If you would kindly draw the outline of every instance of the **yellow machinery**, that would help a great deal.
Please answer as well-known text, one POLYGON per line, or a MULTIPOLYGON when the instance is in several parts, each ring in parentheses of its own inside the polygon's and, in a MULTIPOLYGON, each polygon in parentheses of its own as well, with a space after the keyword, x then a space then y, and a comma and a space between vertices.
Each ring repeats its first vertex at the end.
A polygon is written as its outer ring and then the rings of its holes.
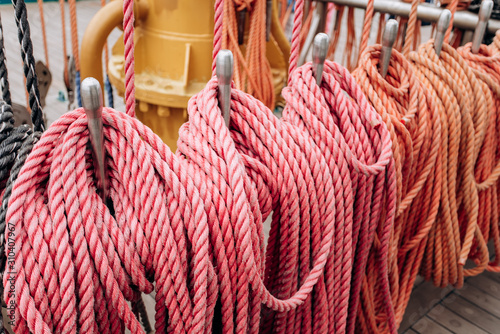
MULTIPOLYGON (((214 18, 214 0, 136 0, 134 7, 135 20, 135 66, 136 114, 139 119, 161 137, 171 149, 175 151, 179 128, 187 119, 187 105, 189 98, 201 90, 205 85, 211 76, 214 18)), ((101 56, 106 39, 114 28, 121 28, 123 17, 123 1, 113 0, 100 10, 90 22, 85 32, 81 47, 81 74, 82 80, 87 77, 95 77, 102 85, 103 81, 101 56)), ((275 1, 274 6, 270 40, 267 44, 267 56, 272 67, 276 94, 280 94, 281 89, 285 83, 289 51, 289 46, 279 23, 275 1)), ((121 96, 124 92, 124 54, 123 38, 120 38, 112 48, 112 54, 108 66, 108 74, 111 82, 121 96)))

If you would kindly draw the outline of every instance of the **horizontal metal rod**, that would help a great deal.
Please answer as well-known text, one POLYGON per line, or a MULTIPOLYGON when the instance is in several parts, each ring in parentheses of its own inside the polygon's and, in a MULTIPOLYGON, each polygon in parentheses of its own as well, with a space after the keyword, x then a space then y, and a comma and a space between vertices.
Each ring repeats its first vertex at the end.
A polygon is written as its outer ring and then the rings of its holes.
MULTIPOLYGON (((375 11, 403 17, 408 17, 411 9, 411 4, 392 0, 374 0, 374 7, 375 11)), ((478 15, 467 11, 457 11, 454 16, 453 25, 458 28, 466 30, 474 30, 478 22, 478 15)), ((429 4, 419 4, 418 9, 417 16, 419 20, 430 22, 437 22, 444 8, 437 7, 429 4)), ((365 9, 367 5, 368 0, 318 0, 324 2, 332 2, 338 5, 365 9)), ((494 33, 500 29, 500 20, 488 20, 487 32, 494 33)))

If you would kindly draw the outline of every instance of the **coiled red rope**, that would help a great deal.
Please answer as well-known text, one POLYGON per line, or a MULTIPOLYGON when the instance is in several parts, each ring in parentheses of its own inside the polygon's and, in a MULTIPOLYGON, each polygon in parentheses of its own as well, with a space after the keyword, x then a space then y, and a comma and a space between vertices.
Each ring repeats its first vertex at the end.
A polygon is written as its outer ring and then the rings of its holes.
MULTIPOLYGON (((233 89, 231 131, 225 125, 217 104, 216 80, 210 81, 206 88, 189 102, 190 121, 181 128, 178 154, 172 154, 156 135, 134 118, 110 109, 103 112, 107 167, 114 213, 110 211, 96 193, 85 113, 80 109, 65 115, 45 133, 24 165, 12 193, 7 220, 13 230, 15 259, 9 260, 10 271, 5 276, 4 283, 15 282, 17 296, 5 295, 7 304, 17 303, 15 333, 40 332, 83 332, 116 333, 126 327, 133 333, 141 333, 142 329, 126 301, 137 299, 137 291, 147 293, 156 290, 156 332, 210 332, 215 302, 221 296, 224 332, 258 332, 262 305, 275 313, 269 319, 263 310, 264 321, 275 331, 286 330, 290 324, 301 330, 302 319, 308 320, 312 330, 345 328, 353 257, 350 234, 353 228, 346 217, 353 216, 353 196, 340 185, 350 186, 349 174, 385 182, 386 165, 393 166, 390 139, 386 128, 366 102, 352 79, 344 69, 330 64, 327 71, 334 72, 325 76, 325 92, 350 91, 360 104, 351 104, 358 115, 350 120, 344 112, 337 127, 334 114, 313 140, 305 131, 314 132, 310 124, 278 121, 264 105, 244 93, 233 89), (367 164, 356 155, 354 138, 342 138, 342 131, 351 134, 362 126, 376 144, 373 148, 367 139, 364 143, 371 156, 367 164), (267 252, 265 254, 262 221, 274 211, 267 252), (318 134, 332 138, 326 143, 319 140, 318 134)), ((375 191, 375 217, 388 205, 386 224, 381 229, 379 260, 384 261, 395 204, 393 186, 375 191)), ((313 81, 309 65, 296 74, 306 74, 311 85, 313 81)), ((387 267, 381 266, 381 280, 387 281, 387 267)), ((300 98, 289 111, 300 110, 300 98)), ((336 103, 354 103, 342 97, 336 103)))
MULTIPOLYGON (((35 146, 22 169, 13 190, 7 214, 8 264, 3 284, 15 286, 15 295, 5 291, 6 304, 15 304, 15 333, 121 333, 126 327, 133 333, 144 333, 134 311, 126 301, 137 301, 141 293, 156 292, 155 332, 211 333, 216 303, 220 298, 223 331, 240 333, 275 332, 353 332, 367 260, 373 257, 377 298, 382 304, 388 330, 395 334, 396 326, 389 282, 387 260, 397 203, 395 169, 390 132, 382 119, 369 104, 359 87, 346 69, 332 62, 326 62, 321 86, 316 85, 310 63, 296 69, 296 53, 291 56, 290 87, 283 92, 288 104, 280 121, 261 102, 236 89, 232 89, 230 125, 226 127, 218 104, 217 79, 212 79, 202 91, 191 99, 188 106, 189 120, 179 131, 178 152, 172 153, 152 131, 133 117, 133 90, 127 90, 127 115, 105 107, 103 114, 105 146, 111 205, 97 195, 85 113, 80 109, 70 112, 54 123, 35 146), (273 215, 267 247, 263 231, 263 221, 273 215)), ((133 12, 125 29, 132 36, 133 12)), ((292 49, 297 45, 298 34, 295 28, 292 49)), ((130 57, 127 72, 134 67, 130 57)))
MULTIPOLYGON (((456 50, 464 58, 468 65, 472 67, 477 78, 484 83, 482 86, 487 103, 487 129, 476 164, 475 173, 479 199, 479 208, 478 225, 484 238, 485 242, 492 241, 494 248, 495 256, 486 269, 495 272, 500 272, 500 250, 499 215, 498 181, 500 173, 499 137, 500 126, 499 122, 500 102, 500 55, 496 53, 492 48, 482 44, 479 51, 476 55, 471 50, 471 45, 470 43, 456 50)), ((471 254, 470 258, 477 259, 479 254, 471 254)))
MULTIPOLYGON (((388 255, 391 291, 398 326, 402 320, 424 252, 428 234, 437 216, 441 191, 441 164, 440 145, 435 145, 441 141, 441 120, 436 108, 436 101, 427 88, 422 84, 408 61, 396 50, 392 51, 387 75, 384 79, 379 72, 381 49, 380 44, 368 48, 361 58, 360 65, 353 73, 370 102, 386 124, 391 134, 396 173, 397 193, 397 212, 391 239, 391 246, 388 255)), ((373 333, 386 331, 385 319, 381 317, 378 309, 382 304, 366 299, 359 313, 358 323, 363 332, 373 333)), ((370 264, 366 274, 367 283, 363 287, 362 296, 375 296, 377 286, 371 283, 377 275, 376 268, 370 264)))
MULTIPOLYGON (((351 187, 353 192, 348 198, 346 209, 346 219, 350 217, 347 213, 353 212, 352 249, 353 267, 349 307, 340 313, 344 316, 349 315, 348 332, 353 331, 355 322, 363 274, 366 268, 369 253, 374 254, 374 262, 378 275, 375 284, 380 287, 380 297, 384 304, 382 312, 386 312, 389 329, 393 334, 396 330, 388 282, 387 259, 390 232, 393 225, 396 202, 396 191, 394 162, 391 149, 392 143, 386 126, 368 103, 361 90, 347 70, 338 64, 328 61, 325 65, 323 84, 319 90, 312 76, 311 65, 307 64, 297 70, 297 77, 293 74, 291 87, 284 90, 283 94, 288 104, 284 111, 283 119, 306 128, 323 151, 329 162, 336 161, 338 156, 337 145, 347 161, 352 181, 351 187)), ((346 166, 342 165, 341 171, 345 171, 346 166)), ((346 190, 350 186, 345 184, 346 190)), ((331 327, 328 332, 333 332, 331 327)))

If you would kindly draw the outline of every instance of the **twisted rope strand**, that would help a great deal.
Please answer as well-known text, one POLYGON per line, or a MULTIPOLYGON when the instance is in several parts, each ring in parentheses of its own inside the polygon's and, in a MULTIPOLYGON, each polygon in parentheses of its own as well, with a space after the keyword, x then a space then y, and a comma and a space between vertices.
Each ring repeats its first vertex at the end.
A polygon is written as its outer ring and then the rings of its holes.
POLYGON ((45 128, 42 109, 40 102, 40 97, 37 78, 35 70, 35 61, 33 55, 33 49, 30 34, 30 29, 27 14, 26 6, 23 0, 12 0, 15 11, 16 21, 18 28, 18 37, 21 47, 21 54, 23 61, 23 68, 26 81, 26 87, 29 94, 29 106, 31 111, 31 115, 34 128, 34 131, 38 131, 43 132, 45 128))
POLYGON ((2 98, 8 105, 12 104, 10 91, 8 77, 6 54, 4 46, 3 27, 2 28, 1 15, 0 18, 0 83, 2 94, 2 98))

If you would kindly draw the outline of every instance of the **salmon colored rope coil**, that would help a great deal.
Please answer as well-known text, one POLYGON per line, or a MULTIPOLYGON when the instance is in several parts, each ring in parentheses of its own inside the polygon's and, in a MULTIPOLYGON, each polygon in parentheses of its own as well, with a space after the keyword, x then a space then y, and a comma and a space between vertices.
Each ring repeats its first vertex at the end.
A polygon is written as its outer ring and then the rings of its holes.
POLYGON ((435 97, 442 120, 442 178, 441 203, 436 222, 430 232, 420 272, 428 280, 432 280, 436 286, 444 287, 451 284, 461 288, 464 276, 475 275, 483 271, 488 263, 488 251, 478 224, 479 205, 478 190, 475 178, 475 168, 481 147, 486 136, 488 108, 487 99, 484 95, 485 90, 484 83, 478 80, 463 58, 452 47, 445 43, 439 58, 435 52, 432 39, 409 56, 421 80, 435 97), (471 251, 476 255, 476 267, 464 269, 464 265, 471 251))
POLYGON ((284 332, 291 328, 301 331, 344 331, 347 324, 352 275, 354 265, 374 247, 379 270, 379 283, 384 294, 388 314, 392 311, 386 261, 395 208, 394 165, 389 132, 346 70, 335 64, 326 64, 323 93, 316 87, 310 64, 294 72, 291 86, 306 84, 316 95, 287 94, 290 105, 283 121, 278 120, 262 103, 236 89, 232 93, 230 130, 226 127, 218 105, 216 79, 211 80, 205 89, 189 101, 190 121, 181 128, 177 154, 173 154, 151 130, 129 115, 105 107, 103 114, 105 144, 112 211, 96 193, 86 118, 82 109, 67 113, 46 131, 21 171, 10 201, 7 219, 15 241, 15 258, 10 260, 11 271, 5 275, 4 284, 13 281, 19 294, 5 297, 7 303, 17 303, 15 333, 50 332, 121 333, 126 326, 133 334, 143 332, 135 315, 126 302, 136 300, 140 292, 156 291, 155 331, 210 333, 216 301, 220 295, 223 332, 257 333, 262 323, 262 331, 284 332), (262 223, 272 212, 273 218, 266 253, 262 223), (318 98, 332 107, 311 112, 318 98), (345 90, 353 98, 342 97, 345 90))
POLYGON ((493 47, 495 52, 500 52, 500 31, 497 31, 494 38, 492 43, 489 45, 493 47))
POLYGON ((488 126, 487 131, 476 166, 476 182, 478 182, 479 198, 480 208, 478 222, 485 241, 492 240, 494 247, 495 258, 491 261, 486 270, 500 272, 500 246, 499 223, 499 196, 498 182, 500 171, 500 154, 499 150, 500 126, 500 54, 494 52, 492 48, 482 45, 478 53, 474 55, 471 50, 471 45, 470 43, 457 50, 466 61, 473 69, 478 79, 485 83, 483 87, 487 89, 484 94, 488 102, 488 126))
MULTIPOLYGON (((214 46, 214 54, 215 56, 220 48, 232 50, 234 57, 234 79, 236 87, 254 96, 270 108, 274 107, 275 97, 273 78, 270 64, 266 55, 266 0, 231 0, 225 1, 217 0, 215 4, 215 23, 214 46), (249 26, 247 42, 244 50, 239 49, 236 10, 248 10, 249 20, 249 26)), ((215 58, 214 56, 213 71, 215 71, 215 58)))
MULTIPOLYGON (((218 292, 221 297, 224 332, 255 333, 259 330, 261 305, 279 313, 295 309, 307 300, 313 305, 326 307, 325 281, 339 293, 348 294, 351 253, 349 234, 351 227, 343 221, 341 195, 320 150, 299 128, 282 123, 258 101, 239 91, 233 89, 231 131, 227 130, 217 103, 217 81, 212 79, 203 91, 190 100, 190 122, 181 127, 178 153, 174 156, 150 129, 128 115, 105 108, 103 118, 113 215, 95 192, 86 118, 81 108, 65 115, 46 132, 23 167, 9 204, 8 220, 14 227, 17 253, 12 264, 17 274, 7 274, 4 283, 14 280, 20 293, 14 297, 5 295, 7 303, 16 302, 16 333, 53 332, 120 333, 125 325, 133 333, 142 333, 139 323, 125 301, 135 299, 139 291, 146 293, 156 290, 156 331, 210 333, 218 292), (268 254, 264 252, 262 221, 274 211, 268 254), (323 276, 325 267, 345 275, 341 276, 323 276), (335 254, 336 266, 330 267, 334 247, 346 255, 335 254), (299 256, 310 260, 303 263, 297 261, 299 256), (332 240, 346 240, 335 246, 332 240)), ((315 308, 310 321, 323 315, 315 308)))
POLYGON ((390 296, 386 256, 388 251, 390 233, 392 229, 396 203, 396 189, 394 163, 392 158, 390 137, 385 125, 380 118, 368 104, 361 90, 347 70, 338 64, 326 61, 321 89, 318 89, 310 73, 303 73, 311 65, 307 64, 295 71, 304 79, 297 81, 294 76, 290 88, 285 89, 283 93, 288 105, 284 111, 283 118, 308 129, 310 134, 331 159, 335 160, 338 153, 330 153, 333 144, 337 142, 341 144, 345 141, 349 148, 348 162, 355 157, 354 161, 350 162, 352 185, 355 195, 352 209, 354 213, 353 222, 353 265, 351 295, 349 302, 347 330, 350 334, 354 329, 359 292, 363 282, 362 277, 367 265, 368 255, 372 256, 377 275, 375 284, 379 287, 379 296, 384 305, 381 310, 386 316, 388 328, 392 334, 396 332, 392 303, 390 296), (368 164, 375 162, 377 152, 390 159, 386 171, 377 173, 362 171, 367 167, 356 167, 359 163, 368 164), (306 117, 310 112, 314 114, 312 118, 306 117), (338 137, 338 130, 342 131, 342 136, 338 137), (326 145, 320 144, 326 140, 326 145), (357 160, 356 165, 351 164, 357 160))
MULTIPOLYGON (((395 222, 391 237, 390 247, 388 257, 390 282, 397 327, 402 320, 423 255, 428 234, 434 223, 438 211, 441 188, 441 158, 440 146, 435 143, 441 142, 441 124, 440 115, 436 111, 436 102, 426 87, 420 83, 410 64, 401 53, 393 49, 387 75, 384 79, 379 73, 381 46, 375 45, 368 48, 361 58, 360 65, 353 73, 368 99, 387 126, 391 134, 396 173, 397 191, 397 205, 395 222)), ((374 302, 367 296, 377 296, 377 286, 373 282, 377 275, 376 268, 369 259, 362 295, 363 301, 358 314, 358 331, 366 333, 387 333, 387 322, 380 314, 381 303, 374 302)))

